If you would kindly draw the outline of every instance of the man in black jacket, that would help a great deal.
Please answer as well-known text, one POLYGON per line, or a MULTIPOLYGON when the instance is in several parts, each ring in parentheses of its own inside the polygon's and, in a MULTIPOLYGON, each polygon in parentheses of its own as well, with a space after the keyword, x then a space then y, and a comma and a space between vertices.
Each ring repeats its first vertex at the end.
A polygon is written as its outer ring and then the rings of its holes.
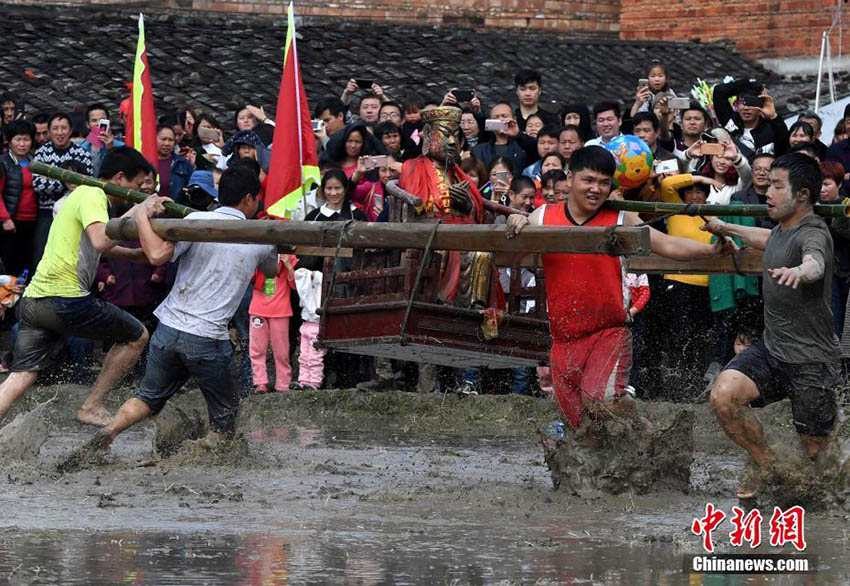
POLYGON ((768 152, 778 157, 787 152, 789 145, 789 133, 784 121, 777 114, 773 99, 761 85, 753 80, 742 79, 718 85, 714 88, 713 100, 718 123, 727 130, 741 153, 751 162, 756 152, 768 152), (755 96, 765 98, 763 107, 753 107, 744 105, 745 98, 755 96), (728 99, 736 95, 740 99, 736 113, 733 109, 728 99))
POLYGON ((490 112, 490 118, 503 121, 508 127, 503 131, 493 131, 493 135, 490 141, 476 145, 471 152, 473 156, 484 164, 488 169, 493 160, 501 156, 512 162, 514 176, 520 175, 525 167, 536 161, 538 157, 536 139, 528 136, 521 132, 510 105, 502 102, 493 106, 490 112))

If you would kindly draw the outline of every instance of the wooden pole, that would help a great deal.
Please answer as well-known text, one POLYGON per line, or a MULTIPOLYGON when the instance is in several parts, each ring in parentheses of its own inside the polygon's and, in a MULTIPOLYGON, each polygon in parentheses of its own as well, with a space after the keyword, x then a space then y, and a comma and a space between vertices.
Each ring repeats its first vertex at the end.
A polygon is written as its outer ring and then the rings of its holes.
MULTIPOLYGON (((86 185, 100 188, 109 195, 137 205, 149 197, 148 194, 109 183, 101 179, 97 179, 37 161, 30 161, 29 165, 30 172, 75 185, 86 185)), ((172 202, 164 202, 166 213, 170 216, 182 218, 189 214, 198 210, 172 202)))
MULTIPOLYGON (((714 205, 710 204, 692 205, 662 202, 653 202, 614 200, 608 199, 604 205, 609 208, 633 212, 663 214, 674 213, 683 215, 715 217, 724 216, 741 216, 764 217, 768 215, 766 205, 747 204, 739 205, 714 205)), ((838 204, 815 204, 814 209, 815 214, 826 217, 839 217, 850 216, 850 206, 838 204)))
MULTIPOLYGON (((151 223, 154 230, 160 237, 170 241, 238 242, 298 246, 332 247, 369 248, 424 249, 434 228, 432 223, 309 222, 263 220, 192 220, 154 219, 151 223)), ((439 225, 433 243, 434 250, 468 250, 517 253, 575 253, 629 255, 645 255, 650 253, 649 228, 618 227, 609 232, 607 228, 526 226, 516 238, 506 239, 504 225, 439 225)), ((134 240, 139 237, 134 221, 128 217, 109 221, 106 234, 111 238, 121 240, 134 240)))

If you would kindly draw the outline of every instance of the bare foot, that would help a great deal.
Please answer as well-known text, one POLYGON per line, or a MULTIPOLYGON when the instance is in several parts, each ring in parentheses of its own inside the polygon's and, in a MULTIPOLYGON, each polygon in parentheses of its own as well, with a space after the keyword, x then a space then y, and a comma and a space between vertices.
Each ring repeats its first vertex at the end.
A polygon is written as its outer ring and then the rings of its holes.
POLYGON ((741 479, 736 494, 737 499, 747 500, 756 498, 763 487, 762 472, 756 464, 750 459, 741 474, 741 479))
POLYGON ((108 426, 112 421, 112 416, 105 408, 101 407, 95 409, 82 407, 76 414, 76 419, 81 423, 101 427, 108 426))

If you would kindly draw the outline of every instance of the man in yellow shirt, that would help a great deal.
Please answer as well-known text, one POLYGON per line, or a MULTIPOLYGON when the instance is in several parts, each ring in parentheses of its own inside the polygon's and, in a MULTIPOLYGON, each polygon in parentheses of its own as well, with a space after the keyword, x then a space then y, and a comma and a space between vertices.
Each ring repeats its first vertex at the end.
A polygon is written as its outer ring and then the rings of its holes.
MULTIPOLYGON (((54 344, 60 343, 69 335, 115 343, 104 358, 102 369, 91 392, 75 416, 80 422, 100 426, 107 425, 112 418, 103 405, 111 387, 136 363, 148 340, 148 333, 138 319, 90 293, 101 254, 146 263, 143 250, 117 247, 118 242, 108 238, 105 233, 109 202, 117 208, 124 204, 97 187, 79 186, 69 195, 53 221, 43 257, 19 305, 20 332, 15 342, 11 373, 0 387, 0 421, 13 404, 34 383, 54 344)), ((109 152, 101 167, 100 178, 119 186, 138 189, 152 168, 140 153, 129 147, 118 147, 109 152)), ((141 205, 150 216, 162 211, 161 198, 152 198, 141 205)))

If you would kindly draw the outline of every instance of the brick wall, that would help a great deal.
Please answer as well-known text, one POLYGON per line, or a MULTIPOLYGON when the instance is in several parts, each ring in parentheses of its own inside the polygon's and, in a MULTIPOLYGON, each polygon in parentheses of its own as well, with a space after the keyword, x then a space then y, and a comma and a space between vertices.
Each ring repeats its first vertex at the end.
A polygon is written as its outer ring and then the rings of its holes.
MULTIPOLYGON (((822 32, 830 26, 833 14, 830 9, 836 2, 828 0, 686 0, 621 0, 621 39, 630 39, 710 40, 729 39, 734 41, 739 50, 752 58, 773 58, 819 56, 822 32)), ((850 7, 843 3, 845 28, 842 55, 850 53, 850 7)), ((838 31, 831 38, 834 56, 838 54, 838 31)))
MULTIPOLYGON (((569 31, 575 34, 590 34, 616 37, 619 31, 620 0, 594 0, 581 2, 566 0, 444 0, 437 2, 430 0, 301 0, 296 4, 299 16, 375 20, 388 20, 413 24, 534 28, 569 31)), ((228 11, 250 14, 282 15, 286 4, 280 0, 153 0, 154 3, 180 9, 228 11)))
MULTIPOLYGON (((743 53, 752 58, 810 57, 819 55, 822 32, 831 25, 833 0, 451 0, 298 0, 297 7, 298 16, 391 21, 414 24, 543 29, 562 32, 575 36, 602 36, 633 40, 649 39, 684 40, 700 39, 704 41, 731 39, 743 53)), ((140 9, 175 9, 183 11, 219 11, 260 15, 279 16, 284 14, 286 3, 282 0, 143 0, 140 9)), ((39 0, 34 3, 99 4, 126 4, 125 0, 39 0)), ((847 31, 843 36, 842 54, 850 55, 850 1, 843 4, 847 31)), ((834 56, 839 53, 837 30, 832 36, 834 56)), ((32 5, 34 0, 0 0, 6 2, 32 5)))

